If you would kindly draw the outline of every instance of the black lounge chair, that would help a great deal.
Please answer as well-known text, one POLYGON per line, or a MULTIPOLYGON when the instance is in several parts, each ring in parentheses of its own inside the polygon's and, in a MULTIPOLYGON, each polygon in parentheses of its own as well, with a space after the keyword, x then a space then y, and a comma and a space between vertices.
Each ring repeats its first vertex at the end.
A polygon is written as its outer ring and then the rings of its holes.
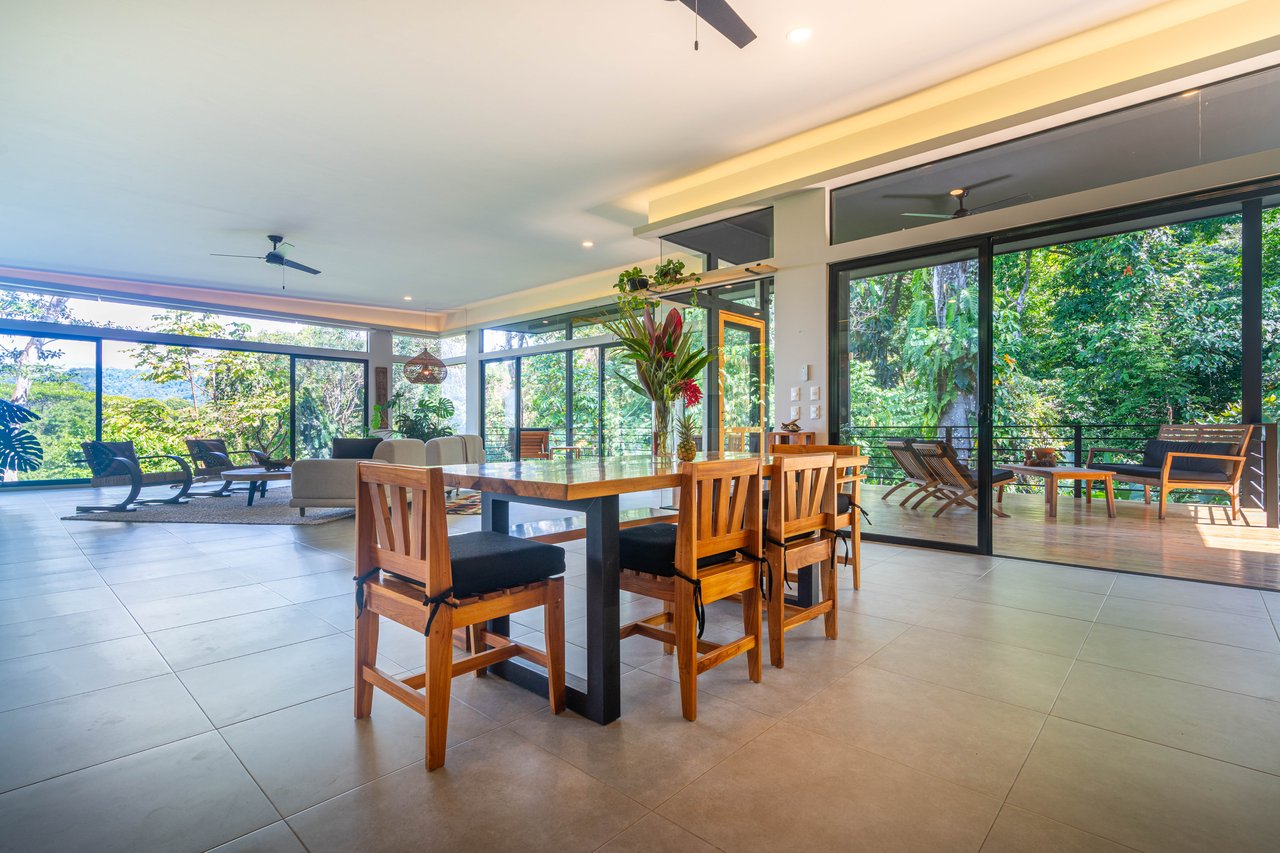
MULTIPOLYGON (((245 468, 264 467, 271 461, 269 455, 263 451, 251 449, 241 450, 228 450, 225 441, 220 439, 186 439, 186 444, 193 468, 192 473, 193 481, 204 482, 220 479, 222 472, 245 468), (231 461, 233 456, 247 457, 247 462, 240 464, 231 461)), ((189 492, 190 496, 226 496, 234 491, 247 491, 248 486, 244 485, 235 487, 228 481, 223 481, 221 487, 213 491, 197 492, 189 492)))
POLYGON ((132 442, 112 442, 90 441, 82 443, 86 463, 92 472, 91 485, 95 487, 129 486, 130 490, 125 499, 116 504, 105 506, 77 506, 77 512, 132 512, 135 505, 188 503, 187 496, 192 483, 192 469, 182 457, 168 454, 137 456, 132 442), (143 486, 180 486, 175 495, 162 499, 138 499, 143 486), (141 462, 167 459, 177 464, 178 469, 154 472, 143 472, 141 462))

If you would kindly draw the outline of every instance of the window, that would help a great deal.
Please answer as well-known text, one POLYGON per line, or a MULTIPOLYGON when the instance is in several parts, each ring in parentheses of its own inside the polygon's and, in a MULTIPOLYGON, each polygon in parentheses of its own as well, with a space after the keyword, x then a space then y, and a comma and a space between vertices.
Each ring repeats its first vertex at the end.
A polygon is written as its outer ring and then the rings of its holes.
POLYGON ((96 437, 97 363, 96 342, 88 341, 0 334, 0 399, 14 402, 33 411, 40 418, 23 426, 36 436, 42 447, 43 461, 39 469, 30 473, 0 469, 0 483, 84 478, 90 475, 82 460, 81 442, 96 437))
POLYGON ((682 258, 690 271, 705 272, 728 266, 739 266, 773 257, 773 209, 770 207, 667 235, 662 238, 663 256, 667 255, 671 246, 693 253, 691 258, 682 258))
POLYGON ((397 356, 414 356, 426 348, 443 360, 466 357, 466 334, 441 337, 431 337, 402 334, 392 334, 393 354, 397 356))
POLYGON ((364 434, 366 419, 366 365, 361 362, 300 357, 295 360, 294 377, 294 393, 297 430, 296 447, 297 455, 306 458, 327 458, 331 452, 331 443, 334 438, 358 437, 364 434))

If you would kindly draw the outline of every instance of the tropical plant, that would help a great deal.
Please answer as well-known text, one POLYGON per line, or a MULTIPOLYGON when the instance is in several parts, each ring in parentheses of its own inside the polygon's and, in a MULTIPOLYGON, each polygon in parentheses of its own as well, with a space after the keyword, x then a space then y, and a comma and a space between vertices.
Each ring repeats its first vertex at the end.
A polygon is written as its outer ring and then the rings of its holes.
POLYGON ((453 435, 453 430, 448 422, 455 412, 455 406, 451 399, 441 396, 429 397, 419 400, 414 407, 397 415, 395 421, 397 431, 406 437, 426 441, 439 437, 453 435))
POLYGON ((23 425, 39 419, 38 415, 26 407, 0 399, 0 469, 28 473, 38 470, 43 463, 44 453, 41 443, 35 434, 28 430, 23 425))

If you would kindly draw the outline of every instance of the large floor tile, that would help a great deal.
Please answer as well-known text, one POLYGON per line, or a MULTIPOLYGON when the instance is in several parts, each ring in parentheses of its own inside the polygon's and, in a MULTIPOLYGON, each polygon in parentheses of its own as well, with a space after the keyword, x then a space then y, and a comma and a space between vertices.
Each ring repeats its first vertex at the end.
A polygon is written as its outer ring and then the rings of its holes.
POLYGON ((1242 850, 1271 850, 1280 831, 1280 811, 1273 807, 1280 799, 1280 778, 1149 742, 1050 717, 1009 797, 1010 803, 1092 833, 1139 849, 1169 851, 1242 850))
POLYGON ((1119 574, 1111 591, 1112 595, 1168 604, 1231 612, 1254 617, 1265 617, 1267 613, 1258 591, 1212 584, 1133 574, 1119 574))
POLYGON ((151 632, 149 636, 160 652, 175 670, 181 670, 338 633, 335 627, 297 606, 289 606, 243 614, 236 616, 151 632))
POLYGON ((915 626, 867 660, 868 665, 1042 712, 1048 712, 1072 664, 1071 659, 1004 644, 985 641, 915 626))
POLYGON ((1280 640, 1270 619, 1247 616, 1242 614, 1118 597, 1112 597, 1107 600, 1097 618, 1098 622, 1108 624, 1276 653, 1280 653, 1280 640))
POLYGON ((218 619, 239 614, 286 606, 289 601, 262 586, 254 584, 129 605, 130 610, 145 631, 154 631, 218 619))
POLYGON ((0 600, 18 599, 30 596, 91 588, 105 586, 97 571, 89 567, 76 571, 68 571, 33 574, 19 579, 0 580, 0 600))
POLYGON ((170 668, 145 636, 128 637, 12 659, 0 663, 0 711, 23 707, 170 673, 170 668))
POLYGON ((1096 625, 1079 654, 1081 660, 1244 694, 1280 702, 1280 655, 1197 640, 1106 625, 1096 625))
POLYGON ((912 624, 917 623, 931 611, 944 606, 951 600, 951 596, 901 588, 865 587, 860 590, 840 589, 837 593, 837 605, 842 610, 894 621, 912 624))
POLYGON ((1280 703, 1193 684, 1077 661, 1053 709, 1052 715, 1279 775, 1280 771, 1280 703))
POLYGON ((354 630, 356 614, 355 613, 354 586, 344 594, 303 602, 299 606, 343 631, 350 631, 354 630))
POLYGON ((271 581, 264 581, 263 585, 285 598, 297 603, 343 595, 354 595, 353 567, 348 565, 336 570, 271 581))
POLYGON ((37 576, 45 576, 69 572, 78 572, 94 569, 92 563, 72 545, 59 556, 41 555, 40 559, 32 559, 29 547, 25 551, 25 558, 8 563, 0 556, 0 580, 7 582, 37 576))
POLYGON ((1123 853, 1132 849, 1031 812, 1006 804, 1002 809, 982 848, 982 853, 1074 853, 1123 853))
POLYGON ((285 821, 280 821, 217 847, 209 853, 305 853, 306 849, 285 821))
POLYGON ((919 625, 964 636, 1012 645, 1066 657, 1074 657, 1082 645, 1093 623, 1044 613, 956 598, 946 605, 928 613, 919 621, 919 625))
POLYGON ((104 586, 83 589, 42 594, 0 601, 0 625, 74 614, 85 613, 117 606, 119 601, 112 591, 104 586))
POLYGON ((904 851, 973 851, 981 844, 1000 807, 1000 801, 870 753, 838 743, 782 721, 757 738, 670 799, 657 813, 725 851, 803 850, 808 851, 887 850, 904 851))
POLYGON ((425 842, 440 850, 499 850, 516 848, 527 851, 594 850, 646 814, 644 808, 615 790, 508 731, 499 729, 449 750, 445 768, 428 774, 421 761, 290 818, 289 822, 309 850, 319 852, 363 849, 393 852, 423 850, 425 842))
POLYGON ((717 848, 690 833, 655 813, 650 813, 617 836, 600 849, 600 853, 716 853, 717 848))
POLYGON ((555 717, 548 714, 528 714, 510 725, 511 730, 651 808, 657 805, 774 723, 773 719, 703 691, 698 696, 697 722, 690 723, 681 716, 678 684, 641 672, 627 678, 645 681, 639 692, 645 698, 629 703, 622 718, 605 727, 571 713, 555 717))
MULTIPOLYGON (((425 718, 381 692, 376 692, 372 716, 358 721, 353 715, 354 690, 346 690, 223 728, 223 736, 280 812, 287 817, 408 765, 421 762, 425 753, 425 718)), ((498 723, 455 700, 450 710, 449 744, 460 744, 497 727, 498 723)))
POLYGON ((1101 594, 1107 594, 1111 589, 1117 576, 1112 572, 1016 559, 1005 559, 998 562, 984 578, 989 581, 1001 584, 1016 585, 1035 585, 1101 594))
POLYGON ((209 731, 212 725, 175 676, 165 675, 15 710, 0 714, 0 791, 5 791, 209 731))
POLYGON ((957 594, 960 598, 1055 615, 1074 619, 1091 621, 1096 617, 1105 599, 1104 595, 1098 593, 1048 586, 1037 583, 1007 582, 1000 578, 992 578, 989 574, 957 594))
POLYGON ((121 601, 128 606, 144 602, 172 598, 253 584, 253 580, 237 570, 228 568, 216 568, 208 570, 183 573, 145 580, 122 582, 112 581, 112 588, 121 601))
POLYGON ((78 613, 0 625, 0 660, 61 649, 141 634, 142 630, 127 610, 118 603, 92 612, 89 616, 78 613))
POLYGON ((819 693, 816 697, 786 718, 788 722, 841 742, 855 746, 1001 799, 1007 794, 1046 717, 1041 713, 863 665, 819 693))
POLYGON ((102 853, 140 853, 144 851, 203 851, 277 821, 279 816, 217 733, 207 733, 89 768, 0 795, 0 824, 6 828, 0 839, 0 849, 26 853, 90 850, 102 853))

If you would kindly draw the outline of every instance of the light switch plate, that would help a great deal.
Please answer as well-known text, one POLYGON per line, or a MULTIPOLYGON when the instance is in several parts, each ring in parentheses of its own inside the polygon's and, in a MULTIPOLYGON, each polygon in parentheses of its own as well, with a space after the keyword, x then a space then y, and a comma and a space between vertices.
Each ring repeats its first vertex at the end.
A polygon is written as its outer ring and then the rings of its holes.
POLYGON ((795 401, 800 401, 801 397, 801 390, 798 386, 794 386, 790 388, 790 400, 795 401))
POLYGON ((810 375, 810 364, 804 364, 800 366, 799 375, 800 381, 805 382, 809 381, 810 375))
POLYGON ((814 420, 819 420, 821 417, 821 405, 811 405, 809 408, 810 414, 810 418, 814 420))
POLYGON ((801 406, 791 406, 790 409, 790 419, 795 420, 801 417, 801 406))
POLYGON ((821 389, 819 385, 814 385, 809 388, 809 400, 816 401, 821 399, 821 389))

